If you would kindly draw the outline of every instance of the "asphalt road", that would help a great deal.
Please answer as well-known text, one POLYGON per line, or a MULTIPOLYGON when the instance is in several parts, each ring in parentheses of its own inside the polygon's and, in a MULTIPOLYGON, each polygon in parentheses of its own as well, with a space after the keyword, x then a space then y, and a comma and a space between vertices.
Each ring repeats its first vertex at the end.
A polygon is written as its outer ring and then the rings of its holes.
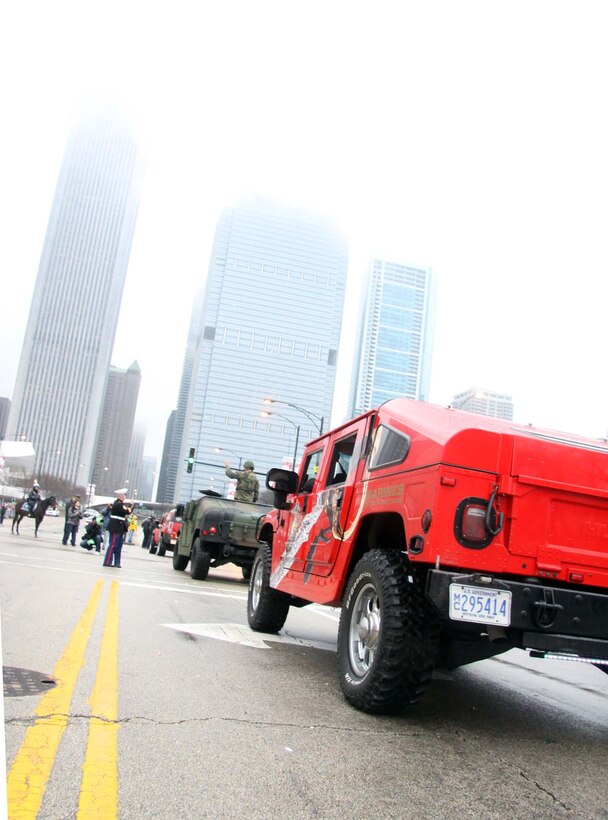
POLYGON ((245 606, 247 588, 235 566, 213 570, 205 583, 173 570, 170 557, 151 556, 136 545, 124 547, 122 569, 102 568, 100 556, 60 544, 61 520, 46 519, 35 541, 31 522, 24 521, 20 537, 10 535, 10 521, 0 528, 0 596, 4 668, 32 671, 31 682, 43 693, 24 694, 19 682, 4 702, 10 816, 57 818, 112 815, 112 799, 122 818, 442 818, 446 817, 507 818, 608 818, 608 675, 585 665, 533 660, 518 651, 447 674, 437 674, 421 705, 398 717, 375 717, 355 711, 343 700, 337 679, 335 645, 339 612, 318 607, 292 610, 280 636, 266 640, 248 630, 245 606), (57 678, 59 685, 40 683, 57 678))

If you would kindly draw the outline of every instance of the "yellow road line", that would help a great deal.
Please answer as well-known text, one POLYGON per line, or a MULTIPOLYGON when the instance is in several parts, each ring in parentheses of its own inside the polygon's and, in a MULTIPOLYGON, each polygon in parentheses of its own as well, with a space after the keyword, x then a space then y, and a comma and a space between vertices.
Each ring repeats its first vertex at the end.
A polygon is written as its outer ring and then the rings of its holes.
POLYGON ((91 818, 115 818, 118 813, 118 774, 117 770, 118 742, 118 582, 112 581, 104 631, 101 646, 96 680, 90 701, 93 714, 89 722, 89 734, 81 787, 78 815, 79 820, 91 818))
POLYGON ((63 654, 56 665, 53 674, 59 683, 40 700, 35 713, 38 717, 34 725, 27 730, 24 740, 13 762, 7 780, 8 818, 35 818, 39 811, 60 741, 67 725, 71 703, 79 672, 84 662, 84 657, 98 605, 103 584, 101 579, 96 584, 83 613, 67 644, 63 654))

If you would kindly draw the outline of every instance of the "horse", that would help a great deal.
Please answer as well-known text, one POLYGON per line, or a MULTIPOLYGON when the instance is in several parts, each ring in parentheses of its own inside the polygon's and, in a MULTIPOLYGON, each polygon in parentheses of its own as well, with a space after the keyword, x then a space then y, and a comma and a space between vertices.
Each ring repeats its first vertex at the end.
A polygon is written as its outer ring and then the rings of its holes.
POLYGON ((19 524, 25 517, 34 518, 35 522, 35 537, 37 537, 38 530, 48 507, 56 508, 57 504, 55 496, 51 496, 48 498, 40 501, 34 513, 23 511, 22 508, 25 500, 17 501, 15 505, 15 512, 11 529, 11 533, 15 535, 15 525, 16 527, 16 534, 19 535, 19 524))

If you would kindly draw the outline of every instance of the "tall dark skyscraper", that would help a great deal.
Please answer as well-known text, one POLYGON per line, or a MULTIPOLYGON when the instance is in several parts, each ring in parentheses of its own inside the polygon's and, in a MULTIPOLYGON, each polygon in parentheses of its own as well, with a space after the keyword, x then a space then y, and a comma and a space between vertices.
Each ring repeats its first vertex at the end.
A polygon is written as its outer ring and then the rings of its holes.
POLYGON ((211 487, 222 493, 226 488, 224 471, 208 465, 230 459, 237 468, 244 459, 253 459, 259 473, 293 458, 297 435, 300 445, 317 435, 321 418, 330 424, 348 259, 348 245, 335 226, 319 215, 284 207, 273 201, 252 199, 224 211, 218 223, 204 295, 194 304, 173 433, 171 464, 177 483, 168 491, 178 501, 197 496, 199 488, 211 487), (190 475, 186 470, 186 455, 193 446, 198 463, 190 475), (266 397, 278 402, 270 406, 263 403, 266 397))
POLYGON ((32 441, 36 451, 36 471, 44 464, 44 472, 81 485, 89 480, 106 380, 109 369, 139 201, 142 171, 135 135, 118 113, 90 109, 81 116, 69 139, 57 184, 35 287, 17 376, 7 434, 32 441))

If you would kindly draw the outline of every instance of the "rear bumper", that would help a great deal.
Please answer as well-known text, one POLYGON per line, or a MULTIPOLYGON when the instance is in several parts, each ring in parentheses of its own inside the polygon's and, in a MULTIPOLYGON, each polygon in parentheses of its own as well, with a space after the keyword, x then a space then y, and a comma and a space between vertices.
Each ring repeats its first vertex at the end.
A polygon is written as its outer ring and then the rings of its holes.
POLYGON ((608 662, 608 640, 603 640, 554 634, 530 633, 524 633, 522 637, 522 643, 525 648, 531 650, 532 654, 538 656, 547 654, 553 656, 569 656, 574 655, 583 658, 604 660, 608 662))
MULTIPOLYGON (((518 642, 525 648, 550 652, 568 652, 589 657, 608 658, 608 594, 555 587, 542 584, 494 577, 484 573, 461 573, 430 569, 427 579, 426 595, 442 616, 456 627, 463 627, 463 621, 451 621, 449 615, 449 588, 452 582, 485 589, 491 588, 511 591, 511 619, 507 630, 517 630, 522 634, 518 642)), ((483 630, 484 624, 464 623, 483 630)))

